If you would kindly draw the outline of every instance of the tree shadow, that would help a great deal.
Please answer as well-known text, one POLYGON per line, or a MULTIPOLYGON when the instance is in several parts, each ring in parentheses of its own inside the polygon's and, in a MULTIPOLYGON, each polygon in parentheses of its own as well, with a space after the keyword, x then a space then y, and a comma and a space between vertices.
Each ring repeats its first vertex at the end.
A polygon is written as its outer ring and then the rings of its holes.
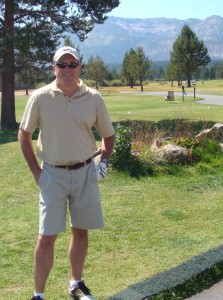
MULTIPOLYGON (((3 144, 14 142, 17 142, 18 140, 18 129, 12 129, 8 130, 0 130, 0 145, 3 144)), ((37 129, 36 129, 33 135, 33 139, 37 141, 38 135, 39 130, 37 129)))

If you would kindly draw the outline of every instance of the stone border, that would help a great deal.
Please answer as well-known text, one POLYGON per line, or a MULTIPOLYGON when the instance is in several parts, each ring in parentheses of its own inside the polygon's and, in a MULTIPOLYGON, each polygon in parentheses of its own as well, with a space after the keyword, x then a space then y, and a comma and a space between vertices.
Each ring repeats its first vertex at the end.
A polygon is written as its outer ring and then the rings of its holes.
POLYGON ((218 264, 223 264, 223 245, 193 257, 181 264, 174 268, 170 269, 152 277, 137 283, 130 286, 126 289, 106 299, 109 300, 138 300, 149 299, 149 297, 157 295, 164 292, 181 286, 186 282, 194 278, 194 279, 206 271, 218 264))

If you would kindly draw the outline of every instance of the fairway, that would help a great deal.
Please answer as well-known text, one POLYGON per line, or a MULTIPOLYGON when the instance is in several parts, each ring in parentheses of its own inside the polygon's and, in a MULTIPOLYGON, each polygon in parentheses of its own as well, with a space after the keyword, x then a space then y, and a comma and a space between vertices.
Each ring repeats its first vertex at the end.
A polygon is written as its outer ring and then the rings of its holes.
MULTIPOLYGON (((99 91, 102 95, 104 99, 112 121, 114 122, 126 120, 141 120, 154 122, 158 122, 162 120, 173 119, 184 119, 194 121, 205 121, 222 122, 223 106, 206 105, 195 102, 201 98, 195 98, 192 96, 184 96, 184 102, 182 96, 176 96, 174 101, 164 101, 165 95, 147 95, 146 92, 150 92, 159 91, 167 94, 168 89, 178 93, 181 92, 181 88, 176 85, 172 87, 168 84, 152 83, 144 87, 145 93, 140 93, 138 86, 133 89, 127 87, 117 88, 101 88, 99 91)), ((204 85, 198 83, 196 89, 196 93, 204 94, 223 95, 223 83, 220 81, 205 82, 204 85)), ((21 91, 16 97, 16 114, 18 123, 21 119, 28 96, 21 95, 21 91)), ((193 87, 186 91, 192 93, 193 93, 193 87)))

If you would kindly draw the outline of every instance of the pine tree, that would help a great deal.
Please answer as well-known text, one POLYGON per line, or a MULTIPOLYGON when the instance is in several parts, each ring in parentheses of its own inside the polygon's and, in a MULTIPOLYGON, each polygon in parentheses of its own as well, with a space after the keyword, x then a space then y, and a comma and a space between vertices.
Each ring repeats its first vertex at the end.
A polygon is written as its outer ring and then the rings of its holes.
POLYGON ((135 64, 136 72, 137 79, 138 79, 140 83, 141 91, 143 91, 143 79, 144 81, 147 77, 148 78, 151 66, 151 63, 147 56, 146 58, 143 48, 144 47, 138 46, 136 50, 136 60, 135 64))
POLYGON ((106 77, 107 73, 107 69, 101 57, 97 56, 95 58, 92 56, 91 56, 86 65, 86 71, 85 75, 87 79, 90 79, 95 80, 96 88, 98 91, 98 87, 99 83, 103 81, 106 77))
POLYGON ((130 50, 125 53, 124 59, 122 65, 121 75, 125 80, 130 87, 133 88, 134 85, 136 80, 136 73, 135 66, 136 56, 136 52, 135 52, 132 47, 130 50))
POLYGON ((188 25, 184 25, 180 34, 174 43, 173 46, 170 59, 170 63, 176 66, 176 70, 181 73, 181 76, 185 75, 188 83, 188 87, 191 87, 191 82, 192 74, 197 71, 197 69, 201 67, 205 67, 211 60, 210 56, 208 55, 208 51, 203 42, 204 41, 199 41, 196 35, 190 28, 188 25))

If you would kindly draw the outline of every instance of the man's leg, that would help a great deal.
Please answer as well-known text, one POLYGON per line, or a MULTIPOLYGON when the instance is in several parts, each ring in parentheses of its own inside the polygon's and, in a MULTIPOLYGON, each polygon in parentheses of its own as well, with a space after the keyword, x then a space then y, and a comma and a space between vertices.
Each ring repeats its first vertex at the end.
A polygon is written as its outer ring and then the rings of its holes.
POLYGON ((37 244, 35 249, 34 256, 34 265, 35 271, 34 269, 35 277, 35 292, 40 293, 44 293, 46 282, 53 265, 54 255, 54 246, 57 236, 58 235, 55 235, 49 236, 39 235, 37 244))
POLYGON ((70 245, 69 249, 69 253, 71 269, 71 280, 80 280, 82 279, 83 269, 88 247, 88 232, 89 231, 80 229, 72 228, 72 233, 70 245))

